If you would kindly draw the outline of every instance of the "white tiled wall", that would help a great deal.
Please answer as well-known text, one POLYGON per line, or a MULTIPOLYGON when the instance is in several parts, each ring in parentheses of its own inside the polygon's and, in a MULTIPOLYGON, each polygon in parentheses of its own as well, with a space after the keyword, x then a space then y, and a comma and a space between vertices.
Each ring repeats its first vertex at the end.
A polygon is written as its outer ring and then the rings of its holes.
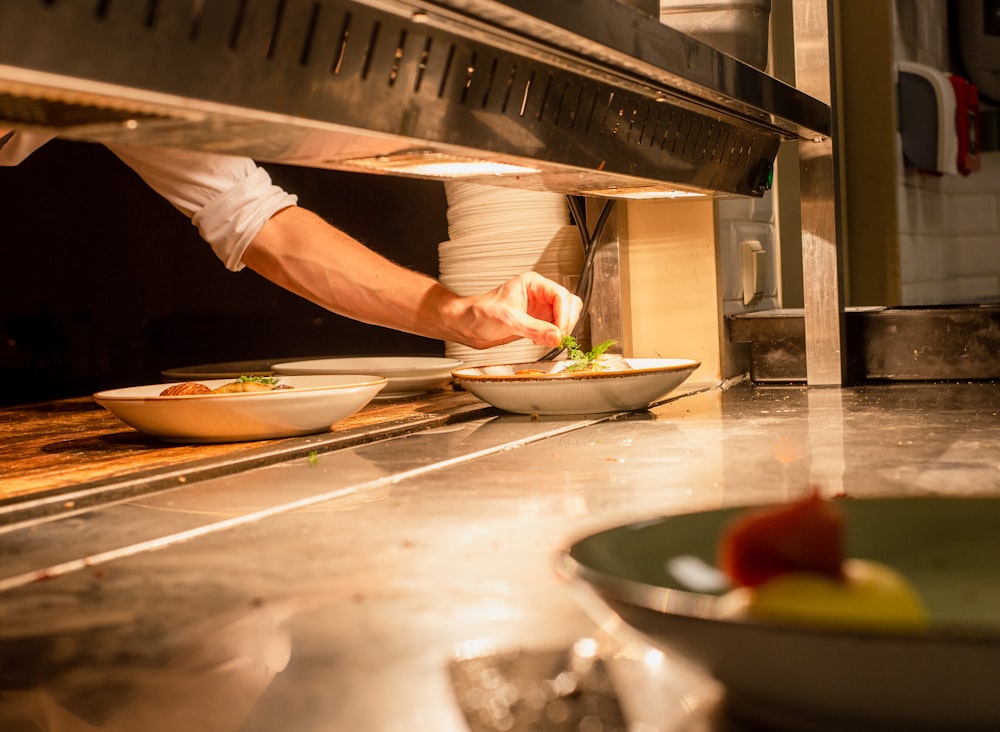
MULTIPOLYGON (((897 202, 899 219, 901 291, 903 305, 953 304, 1000 301, 1000 152, 984 153, 982 169, 967 176, 931 176, 904 168, 901 149, 897 153, 897 202)), ((895 58, 915 61, 944 70, 948 70, 947 0, 896 0, 895 58)))
POLYGON ((895 15, 897 27, 895 35, 895 55, 897 59, 914 61, 937 68, 946 69, 949 57, 947 0, 895 0, 895 15))
MULTIPOLYGON (((901 302, 905 305, 934 305, 1000 301, 1000 151, 983 154, 982 169, 966 177, 952 175, 935 177, 904 168, 901 146, 897 153, 897 205, 899 213, 901 302)), ((771 192, 762 199, 723 199, 715 202, 724 314, 778 307, 776 222, 771 192), (742 259, 740 245, 744 239, 758 239, 768 253, 766 282, 763 297, 747 306, 743 304, 742 259)), ((895 0, 896 30, 893 38, 895 59, 915 61, 942 69, 949 69, 947 0, 895 0)))
POLYGON ((903 305, 951 304, 1000 301, 1000 152, 984 154, 982 169, 966 178, 951 176, 935 178, 910 172, 899 172, 900 255, 903 305))
MULTIPOLYGON (((954 304, 1000 300, 1000 152, 984 153, 982 170, 967 176, 934 177, 903 169, 901 148, 897 153, 897 199, 900 239, 901 299, 903 305, 954 304)), ((724 314, 779 307, 776 220, 772 191, 761 199, 745 198, 719 199, 715 203, 723 310, 724 314), (741 241, 758 240, 767 252, 763 295, 748 306, 743 304, 743 290, 741 241)), ((947 0, 895 0, 896 22, 894 49, 897 60, 912 60, 946 70, 948 66, 947 0)))

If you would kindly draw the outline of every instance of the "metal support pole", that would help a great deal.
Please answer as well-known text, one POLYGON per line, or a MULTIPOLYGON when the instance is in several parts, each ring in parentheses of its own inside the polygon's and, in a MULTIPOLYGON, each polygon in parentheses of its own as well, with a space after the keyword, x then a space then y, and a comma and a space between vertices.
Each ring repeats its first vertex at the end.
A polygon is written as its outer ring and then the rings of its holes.
POLYGON ((794 0, 796 88, 832 106, 832 136, 822 141, 799 141, 802 233, 803 297, 805 314, 807 383, 811 386, 838 386, 843 384, 846 376, 846 354, 844 321, 843 234, 840 190, 839 133, 836 74, 836 0, 794 0))

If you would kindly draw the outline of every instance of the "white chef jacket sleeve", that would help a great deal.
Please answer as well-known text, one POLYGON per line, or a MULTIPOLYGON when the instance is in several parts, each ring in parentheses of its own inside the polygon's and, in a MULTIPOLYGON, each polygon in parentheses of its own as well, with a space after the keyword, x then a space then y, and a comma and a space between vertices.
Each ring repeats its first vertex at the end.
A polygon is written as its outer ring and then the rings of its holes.
POLYGON ((270 176, 249 158, 173 149, 108 144, 109 149, 131 168, 153 189, 189 218, 228 269, 238 271, 244 267, 242 260, 243 253, 266 222, 280 210, 297 204, 297 198, 272 183, 270 176))
POLYGON ((18 165, 36 150, 52 139, 55 135, 36 132, 31 132, 0 129, 0 165, 7 166, 14 166, 18 165))

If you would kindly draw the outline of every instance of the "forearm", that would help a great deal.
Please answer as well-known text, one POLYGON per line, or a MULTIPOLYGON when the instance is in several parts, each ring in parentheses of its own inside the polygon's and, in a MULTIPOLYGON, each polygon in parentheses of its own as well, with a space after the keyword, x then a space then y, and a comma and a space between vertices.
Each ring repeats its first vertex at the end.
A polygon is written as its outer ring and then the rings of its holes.
POLYGON ((393 263, 303 208, 293 207, 279 212, 264 226, 244 253, 243 260, 247 266, 271 281, 333 312, 361 321, 441 340, 465 340, 456 330, 461 299, 431 278, 393 263))

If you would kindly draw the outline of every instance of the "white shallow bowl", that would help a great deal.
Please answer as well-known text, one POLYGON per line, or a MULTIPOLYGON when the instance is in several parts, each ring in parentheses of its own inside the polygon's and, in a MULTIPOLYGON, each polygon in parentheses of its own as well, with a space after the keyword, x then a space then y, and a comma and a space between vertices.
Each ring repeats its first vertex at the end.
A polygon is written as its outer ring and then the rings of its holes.
POLYGON ((463 361, 449 358, 412 356, 364 356, 315 359, 272 364, 272 369, 277 374, 296 375, 345 374, 365 374, 387 378, 387 384, 379 394, 378 398, 397 398, 424 393, 448 384, 452 380, 451 371, 461 366, 463 361))
POLYGON ((460 368, 452 372, 456 383, 493 406, 513 413, 546 415, 597 414, 644 409, 676 388, 698 368, 700 362, 688 359, 628 358, 632 370, 534 374, 517 374, 518 370, 539 369, 547 372, 566 366, 564 361, 529 362, 460 368))
POLYGON ((729 712, 768 729, 798 732, 916 730, 925 732, 1000 729, 1000 706, 995 695, 1000 663, 1000 499, 916 497, 839 501, 846 516, 846 554, 887 563, 905 575, 921 596, 932 623, 928 633, 914 636, 800 628, 786 625, 768 625, 723 618, 718 597, 726 588, 706 591, 688 578, 710 576, 721 531, 741 509, 720 510, 663 518, 613 528, 578 540, 558 556, 559 572, 581 590, 580 601, 602 625, 621 618, 662 650, 694 662, 724 684, 729 712), (690 572, 700 565, 705 573, 690 572))
MULTIPOLYGON (((109 390, 94 394, 94 399, 125 423, 144 433, 172 442, 209 443, 246 441, 287 437, 321 432, 364 407, 388 383, 386 378, 365 375, 286 376, 278 382, 294 388, 267 392, 192 395, 163 397, 159 395, 170 383, 109 390)), ((230 383, 231 379, 198 380, 210 389, 230 383)))

